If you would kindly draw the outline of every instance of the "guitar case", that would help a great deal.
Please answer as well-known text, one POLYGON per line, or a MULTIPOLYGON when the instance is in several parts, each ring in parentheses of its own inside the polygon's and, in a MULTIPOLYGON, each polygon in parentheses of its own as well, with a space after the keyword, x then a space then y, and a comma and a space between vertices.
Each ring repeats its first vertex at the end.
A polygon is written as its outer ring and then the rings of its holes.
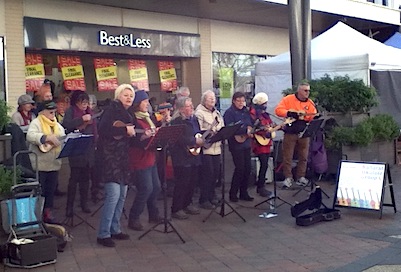
POLYGON ((291 207, 291 214, 296 220, 296 224, 300 226, 309 226, 315 224, 319 222, 330 221, 341 218, 341 214, 339 210, 326 207, 322 202, 322 194, 321 190, 318 185, 313 192, 309 196, 309 198, 291 207), (308 213, 304 213, 308 210, 313 211, 308 213))

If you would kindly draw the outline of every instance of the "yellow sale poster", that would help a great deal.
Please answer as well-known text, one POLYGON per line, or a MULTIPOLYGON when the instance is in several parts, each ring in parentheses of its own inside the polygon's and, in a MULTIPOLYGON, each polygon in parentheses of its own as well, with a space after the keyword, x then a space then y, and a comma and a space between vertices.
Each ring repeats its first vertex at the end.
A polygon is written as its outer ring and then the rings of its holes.
POLYGON ((158 61, 159 76, 160 78, 161 86, 161 90, 164 91, 175 91, 177 88, 177 80, 176 71, 174 65, 174 63, 169 61, 158 61))
POLYGON ((113 59, 94 58, 94 66, 96 75, 98 91, 113 91, 118 87, 117 74, 117 67, 113 59))
POLYGON ((146 63, 144 60, 128 60, 128 67, 131 84, 135 86, 140 90, 150 91, 149 90, 149 84, 146 63))
POLYGON ((76 56, 58 56, 58 63, 61 70, 62 75, 64 82, 64 86, 65 90, 72 90, 70 91, 79 90, 86 91, 86 87, 84 78, 84 74, 83 67, 81 63, 80 57, 76 56))
POLYGON ((26 91, 35 92, 39 90, 45 78, 45 73, 42 55, 38 54, 26 54, 25 59, 25 69, 26 87, 26 91))

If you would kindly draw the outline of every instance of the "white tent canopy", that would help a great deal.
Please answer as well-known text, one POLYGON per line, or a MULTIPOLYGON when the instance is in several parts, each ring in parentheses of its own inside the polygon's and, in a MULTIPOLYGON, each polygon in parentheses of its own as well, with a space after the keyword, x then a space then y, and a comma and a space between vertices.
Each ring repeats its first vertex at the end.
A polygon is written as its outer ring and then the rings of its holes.
MULTIPOLYGON (((370 83, 370 70, 385 71, 401 71, 401 50, 384 44, 368 37, 339 21, 337 24, 311 41, 312 79, 320 78, 329 73, 330 77, 347 75, 352 79, 362 79, 366 84, 370 83)), ((269 95, 268 111, 272 113, 274 108, 282 97, 282 91, 291 87, 291 74, 290 53, 288 52, 267 60, 256 65, 255 82, 255 92, 265 92, 269 95)))

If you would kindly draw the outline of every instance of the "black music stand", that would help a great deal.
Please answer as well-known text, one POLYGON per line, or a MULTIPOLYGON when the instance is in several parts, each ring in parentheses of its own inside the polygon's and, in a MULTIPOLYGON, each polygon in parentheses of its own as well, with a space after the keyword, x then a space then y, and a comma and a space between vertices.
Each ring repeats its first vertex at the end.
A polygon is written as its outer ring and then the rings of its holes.
POLYGON ((213 212, 216 212, 216 209, 220 206, 220 211, 219 213, 222 218, 232 213, 237 214, 245 223, 246 221, 225 199, 225 177, 224 179, 225 171, 224 163, 225 161, 225 140, 233 136, 236 132, 241 126, 242 124, 239 123, 231 126, 226 126, 220 129, 215 135, 211 137, 209 142, 212 143, 220 141, 222 142, 221 148, 222 146, 221 166, 220 177, 222 186, 221 188, 222 194, 221 198, 220 205, 218 205, 212 210, 210 212, 207 216, 203 221, 204 223, 211 216, 213 212), (231 209, 230 213, 225 213, 225 205, 229 206, 231 209))
MULTIPOLYGON (((279 196, 277 194, 277 182, 275 178, 274 177, 273 184, 273 195, 270 196, 270 197, 263 201, 259 203, 254 206, 255 208, 265 203, 269 202, 270 204, 270 208, 271 212, 270 214, 274 216, 278 214, 276 212, 276 208, 277 208, 285 204, 292 206, 289 202, 286 201, 279 196), (281 204, 277 206, 277 200, 281 201, 282 202, 281 204)), ((274 158, 275 162, 277 161, 279 149, 280 145, 278 143, 277 145, 274 149, 274 154, 275 154, 274 158)), ((264 216, 262 217, 268 218, 269 214, 267 214, 264 216)), ((275 171, 277 172, 278 170, 276 167, 275 171)))
POLYGON ((151 138, 146 148, 147 149, 151 149, 158 150, 162 151, 163 157, 162 170, 164 174, 162 180, 162 187, 163 201, 164 215, 161 221, 150 228, 144 233, 137 238, 140 239, 152 231, 156 231, 164 233, 169 233, 173 232, 177 234, 177 235, 184 244, 185 241, 173 225, 168 217, 167 210, 167 197, 166 192, 167 188, 166 175, 165 170, 166 172, 167 150, 166 152, 168 146, 174 144, 178 140, 179 140, 184 132, 185 125, 171 125, 173 126, 160 127, 153 138, 151 138), (159 225, 164 225, 163 231, 156 229, 159 225), (171 230, 168 230, 170 226, 171 230))
MULTIPOLYGON (((93 139, 93 135, 81 135, 77 137, 70 138, 66 141, 58 157, 58 158, 71 157, 75 156, 84 155, 88 151, 88 147, 90 146, 93 139)), ((84 223, 94 230, 96 229, 86 220, 81 216, 74 212, 72 216, 67 216, 61 223, 65 225, 74 228, 84 223), (74 224, 74 217, 77 217, 81 222, 74 224)))
MULTIPOLYGON (((315 119, 308 123, 306 127, 303 131, 299 133, 299 138, 306 138, 308 137, 313 138, 317 132, 321 127, 324 120, 325 119, 315 119)), ((302 191, 311 192, 313 191, 316 184, 311 178, 309 181, 306 185, 301 187, 299 190, 292 195, 295 196, 302 191), (306 189, 309 187, 310 185, 310 189, 306 189)), ((321 189, 322 193, 328 198, 330 198, 328 194, 321 189)))

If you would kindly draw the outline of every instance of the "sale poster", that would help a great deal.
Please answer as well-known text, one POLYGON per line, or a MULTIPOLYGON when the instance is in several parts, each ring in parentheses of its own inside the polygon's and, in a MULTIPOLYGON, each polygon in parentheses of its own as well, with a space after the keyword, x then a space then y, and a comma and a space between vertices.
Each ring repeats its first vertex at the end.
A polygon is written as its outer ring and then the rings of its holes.
POLYGON ((45 78, 45 73, 42 55, 40 54, 29 54, 29 53, 25 55, 25 71, 26 87, 26 91, 29 92, 35 92, 39 90, 42 85, 45 78))
POLYGON ((141 90, 149 91, 149 85, 147 69, 146 62, 143 60, 128 60, 128 67, 131 84, 141 90))
POLYGON ((113 91, 118 87, 117 74, 117 67, 113 59, 95 58, 94 59, 94 65, 97 82, 98 91, 113 91))
POLYGON ((65 90, 69 90, 72 91, 77 90, 86 91, 86 87, 85 84, 83 67, 81 63, 80 57, 76 56, 58 56, 58 63, 61 70, 62 75, 64 82, 64 86, 65 90))
POLYGON ((177 80, 176 71, 174 65, 174 63, 169 61, 158 61, 159 77, 160 77, 161 87, 161 91, 175 91, 177 88, 177 80))

